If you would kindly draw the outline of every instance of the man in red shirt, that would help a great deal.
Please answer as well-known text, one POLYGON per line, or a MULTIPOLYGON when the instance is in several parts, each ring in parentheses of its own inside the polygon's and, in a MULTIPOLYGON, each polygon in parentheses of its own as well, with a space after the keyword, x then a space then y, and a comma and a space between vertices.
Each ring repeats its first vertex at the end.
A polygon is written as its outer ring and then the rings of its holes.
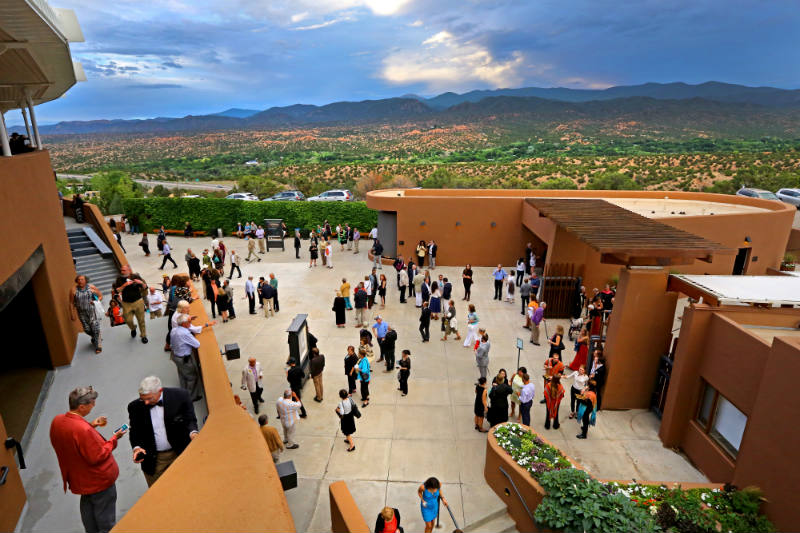
POLYGON ((108 441, 94 428, 107 425, 106 417, 102 416, 89 423, 85 418, 94 407, 98 393, 90 387, 78 387, 69 394, 69 411, 54 418, 51 424, 50 433, 51 442, 56 453, 61 471, 65 493, 68 485, 71 492, 80 495, 80 512, 86 533, 106 533, 116 524, 116 491, 115 482, 120 471, 112 453, 119 439, 125 434, 126 430, 121 430, 113 434, 108 441))

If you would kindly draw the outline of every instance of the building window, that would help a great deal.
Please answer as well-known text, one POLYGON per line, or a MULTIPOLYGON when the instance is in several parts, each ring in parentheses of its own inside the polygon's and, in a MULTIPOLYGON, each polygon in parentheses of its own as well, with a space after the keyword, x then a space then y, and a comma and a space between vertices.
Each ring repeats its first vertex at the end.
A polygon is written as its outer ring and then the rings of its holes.
POLYGON ((728 400, 715 389, 703 381, 703 389, 697 411, 696 420, 704 431, 726 452, 733 457, 737 456, 747 421, 747 417, 728 400))

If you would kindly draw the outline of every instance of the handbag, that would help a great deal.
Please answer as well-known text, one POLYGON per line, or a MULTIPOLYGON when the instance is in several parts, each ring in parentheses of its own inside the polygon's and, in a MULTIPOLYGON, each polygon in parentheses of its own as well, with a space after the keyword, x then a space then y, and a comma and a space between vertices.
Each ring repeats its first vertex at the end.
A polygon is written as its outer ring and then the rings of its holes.
POLYGON ((95 318, 100 317, 105 315, 105 310, 103 306, 99 300, 95 297, 93 300, 93 304, 95 313, 95 318))
POLYGON ((354 401, 350 397, 351 409, 352 414, 353 413, 354 417, 359 418, 361 417, 361 413, 354 401))

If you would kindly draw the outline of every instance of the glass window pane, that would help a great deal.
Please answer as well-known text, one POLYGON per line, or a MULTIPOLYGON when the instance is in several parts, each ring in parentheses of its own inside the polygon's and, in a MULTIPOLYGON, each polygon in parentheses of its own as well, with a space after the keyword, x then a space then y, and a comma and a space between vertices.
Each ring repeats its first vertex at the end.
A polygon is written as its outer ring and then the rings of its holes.
POLYGON ((710 415, 715 391, 712 387, 706 384, 703 394, 701 406, 698 413, 697 419, 704 427, 707 425, 710 415))
POLYGON ((720 396, 717 404, 717 408, 712 427, 711 436, 727 451, 732 455, 736 456, 739 449, 747 421, 747 417, 725 398, 720 396))

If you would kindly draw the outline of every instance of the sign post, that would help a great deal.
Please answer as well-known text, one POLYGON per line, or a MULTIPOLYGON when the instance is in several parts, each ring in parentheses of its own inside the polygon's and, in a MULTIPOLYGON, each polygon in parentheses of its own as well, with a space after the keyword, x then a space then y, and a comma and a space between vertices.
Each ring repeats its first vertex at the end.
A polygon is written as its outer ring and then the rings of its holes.
POLYGON ((516 368, 519 369, 520 367, 520 360, 521 352, 523 348, 524 344, 522 339, 518 338, 517 337, 516 342, 518 353, 517 364, 516 368))

